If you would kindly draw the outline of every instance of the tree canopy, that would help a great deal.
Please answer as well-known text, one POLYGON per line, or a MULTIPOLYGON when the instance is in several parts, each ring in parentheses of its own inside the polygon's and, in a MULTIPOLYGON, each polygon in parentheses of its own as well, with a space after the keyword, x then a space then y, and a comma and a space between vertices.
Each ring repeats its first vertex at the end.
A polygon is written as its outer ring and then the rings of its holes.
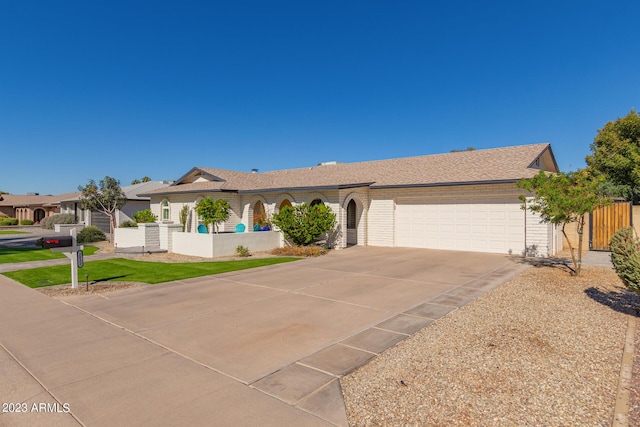
POLYGON ((227 221, 230 215, 229 210, 231 209, 228 201, 224 199, 219 199, 213 200, 212 198, 208 197, 199 201, 196 206, 195 209, 197 213, 202 219, 202 220, 205 225, 213 224, 217 234, 218 230, 218 224, 227 221))
POLYGON ((284 206, 278 213, 273 216, 273 222, 283 233, 287 239, 296 245, 303 246, 308 245, 335 227, 336 219, 336 215, 332 211, 330 207, 322 203, 311 206, 303 203, 295 206, 284 206))
POLYGON ((598 133, 590 147, 593 153, 586 157, 589 173, 602 176, 607 180, 603 188, 612 196, 623 197, 628 200, 632 200, 634 204, 640 203, 640 115, 633 110, 626 116, 607 123, 598 133))
POLYGON ((610 203, 610 199, 601 192, 602 178, 593 177, 585 170, 580 170, 576 172, 552 174, 542 171, 532 178, 522 180, 518 183, 518 187, 523 189, 531 194, 519 196, 523 204, 523 208, 538 214, 543 222, 561 226, 562 233, 569 247, 574 267, 573 271, 577 277, 581 272, 581 260, 583 240, 583 232, 587 214, 593 210, 610 203), (566 224, 577 222, 578 244, 577 253, 565 231, 566 224))
POLYGON ((113 243, 113 231, 115 227, 117 210, 122 208, 126 204, 127 199, 120 186, 120 182, 114 178, 107 176, 96 185, 93 179, 88 180, 87 185, 78 187, 80 193, 80 201, 83 207, 88 210, 94 210, 103 212, 109 217, 110 225, 111 240, 113 243))

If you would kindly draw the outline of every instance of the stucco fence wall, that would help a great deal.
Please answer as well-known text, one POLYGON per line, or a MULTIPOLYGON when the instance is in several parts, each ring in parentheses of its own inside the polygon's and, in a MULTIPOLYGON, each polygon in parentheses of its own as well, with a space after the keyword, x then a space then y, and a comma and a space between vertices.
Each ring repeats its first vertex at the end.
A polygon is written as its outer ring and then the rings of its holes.
MULTIPOLYGON (((571 223, 566 225, 565 232, 572 243, 577 249, 578 241, 578 235, 576 231, 577 223, 571 223)), ((640 236, 640 205, 633 205, 632 208, 632 224, 637 234, 640 236)), ((589 225, 590 217, 590 213, 587 216, 583 234, 583 245, 585 250, 589 249, 590 234, 589 225)), ((567 243, 563 238, 563 248, 568 249, 567 243)))
POLYGON ((76 229, 76 233, 80 233, 85 227, 85 225, 83 224, 54 224, 54 231, 57 233, 61 233, 65 235, 69 235, 72 229, 76 229))
POLYGON ((189 233, 177 232, 172 234, 173 244, 172 252, 185 255, 205 257, 208 258, 233 255, 236 253, 236 248, 240 245, 247 247, 251 252, 268 250, 283 246, 282 233, 273 231, 266 231, 264 232, 232 233, 209 234, 189 233))

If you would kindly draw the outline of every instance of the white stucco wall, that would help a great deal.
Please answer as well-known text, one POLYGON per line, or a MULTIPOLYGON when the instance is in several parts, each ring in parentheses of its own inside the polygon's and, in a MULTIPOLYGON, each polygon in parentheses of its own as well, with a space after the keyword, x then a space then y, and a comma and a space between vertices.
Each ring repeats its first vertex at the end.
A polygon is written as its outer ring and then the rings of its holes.
POLYGON ((241 245, 247 247, 251 252, 270 250, 281 246, 281 233, 272 231, 264 232, 233 233, 211 234, 187 233, 179 232, 173 233, 173 252, 186 255, 203 257, 208 258, 235 255, 237 246, 241 245))

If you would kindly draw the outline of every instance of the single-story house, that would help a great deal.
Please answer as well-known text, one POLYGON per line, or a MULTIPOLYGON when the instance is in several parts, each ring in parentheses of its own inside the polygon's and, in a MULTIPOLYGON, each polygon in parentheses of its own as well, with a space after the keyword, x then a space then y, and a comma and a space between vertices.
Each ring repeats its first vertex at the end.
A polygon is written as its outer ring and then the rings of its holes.
POLYGON ((541 170, 557 172, 558 168, 550 144, 537 144, 354 163, 322 163, 312 167, 263 172, 244 172, 202 167, 194 167, 169 186, 138 194, 150 198, 151 210, 159 217, 159 222, 179 224, 179 213, 184 205, 188 206, 191 220, 187 223, 187 233, 196 233, 199 223, 194 212, 195 204, 204 197, 225 198, 231 205, 231 216, 221 227, 221 231, 233 231, 238 223, 244 224, 248 233, 284 206, 302 203, 326 203, 337 215, 337 229, 334 242, 336 248, 358 245, 423 248, 546 256, 555 254, 561 244, 556 228, 549 224, 543 224, 536 215, 522 209, 518 196, 523 192, 515 186, 519 179, 532 177, 541 170))
POLYGON ((16 218, 19 220, 32 220, 36 224, 46 217, 59 213, 59 209, 58 202, 61 200, 70 196, 70 194, 65 194, 56 196, 52 195, 42 195, 35 193, 24 195, 0 194, 0 212, 11 218, 16 218))
MULTIPOLYGON (((167 187, 173 182, 169 181, 149 181, 145 182, 121 187, 127 199, 126 203, 122 208, 117 211, 116 220, 116 227, 126 221, 133 221, 133 215, 141 210, 150 209, 150 197, 139 196, 139 193, 147 192, 167 187)), ((108 216, 101 211, 92 211, 88 214, 82 207, 80 200, 80 193, 76 192, 59 201, 60 213, 67 213, 75 215, 79 223, 88 226, 96 226, 104 232, 108 234, 110 230, 109 220, 108 216)))

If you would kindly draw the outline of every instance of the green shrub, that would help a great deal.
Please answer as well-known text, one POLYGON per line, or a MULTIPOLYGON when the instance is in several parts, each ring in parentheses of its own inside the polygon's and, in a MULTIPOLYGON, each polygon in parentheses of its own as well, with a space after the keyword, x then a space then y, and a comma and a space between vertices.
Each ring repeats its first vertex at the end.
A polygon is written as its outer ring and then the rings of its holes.
POLYGON ((22 225, 28 226, 29 225, 33 225, 34 223, 34 221, 29 219, 22 219, 24 220, 20 220, 19 224, 22 225))
POLYGON ((243 257, 247 257, 251 256, 251 252, 250 251, 247 247, 240 245, 239 244, 236 248, 236 254, 239 256, 243 257))
POLYGON ((275 214, 272 221, 283 233, 286 239, 298 246, 306 246, 334 228, 336 220, 336 216, 332 211, 330 207, 322 203, 312 206, 303 203, 294 207, 288 206, 283 207, 278 214, 275 214))
POLYGON ((121 222, 119 226, 119 228, 137 228, 138 225, 137 222, 129 220, 123 222, 121 222))
POLYGON ((0 226, 13 226, 18 225, 18 219, 16 218, 3 218, 1 219, 0 220, 0 226))
POLYGON ((71 214, 58 214, 43 218, 40 223, 41 228, 46 229, 54 229, 54 224, 76 224, 77 222, 75 215, 71 214))
POLYGON ((88 243, 106 240, 106 236, 102 230, 95 226, 90 226, 83 229, 77 236, 77 243, 88 243))
POLYGON ((328 249, 322 246, 308 245, 310 246, 287 246, 279 248, 274 249, 270 252, 275 255, 282 256, 312 257, 324 255, 328 253, 328 249))
POLYGON ((133 216, 135 221, 138 223, 151 223, 156 222, 157 218, 157 217, 150 209, 146 209, 141 211, 136 212, 133 216))
POLYGON ((640 296, 640 239, 634 235, 634 231, 632 227, 628 227, 619 230, 614 234, 611 240, 611 258, 615 268, 616 272, 626 287, 640 296))

